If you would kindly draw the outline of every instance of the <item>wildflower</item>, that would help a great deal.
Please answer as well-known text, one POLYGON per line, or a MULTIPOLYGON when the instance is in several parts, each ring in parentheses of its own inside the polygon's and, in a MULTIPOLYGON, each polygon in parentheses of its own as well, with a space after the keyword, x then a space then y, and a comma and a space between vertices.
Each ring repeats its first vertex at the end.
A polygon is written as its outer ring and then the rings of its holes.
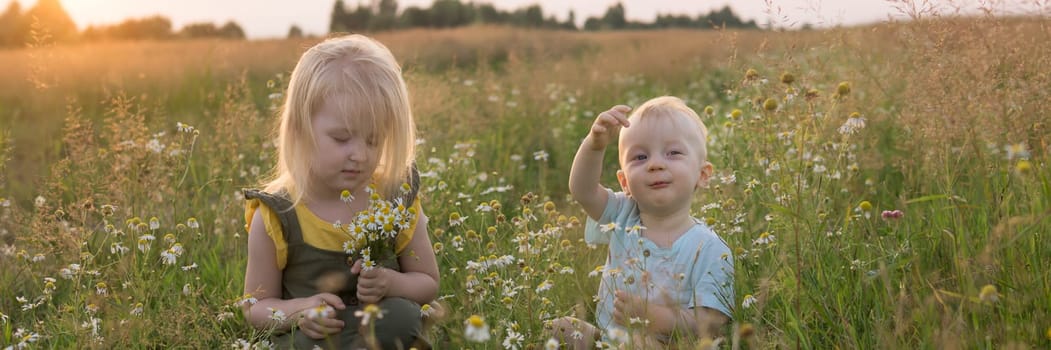
POLYGON ((836 95, 840 97, 846 96, 846 95, 850 94, 851 90, 851 86, 850 82, 842 82, 838 84, 836 91, 836 95))
POLYGON ((542 161, 546 162, 549 158, 549 153, 543 150, 533 152, 534 160, 542 161))
MULTIPOLYGON (((560 345, 560 343, 554 338, 550 338, 545 342, 544 349, 547 350, 558 350, 560 345)), ((1051 337, 1051 328, 1049 328, 1049 337, 1051 337)))
POLYGON ((904 213, 900 210, 895 210, 891 211, 889 210, 885 210, 881 213, 881 217, 886 220, 899 219, 903 217, 904 213))
POLYGON ((1022 174, 1026 173, 1030 171, 1032 166, 1030 161, 1023 159, 1019 160, 1016 164, 1015 169, 1017 173, 1022 174))
POLYGON ((349 190, 343 190, 341 193, 340 198, 342 202, 349 203, 351 202, 355 199, 349 190))
POLYGON ((11 340, 17 342, 12 346, 10 346, 4 349, 23 349, 29 347, 29 344, 38 341, 40 337, 38 333, 27 331, 21 328, 17 328, 13 334, 13 338, 11 340))
POLYGON ((199 266, 195 263, 193 263, 190 265, 183 266, 180 268, 184 271, 189 271, 197 268, 199 266))
POLYGON ((276 321, 281 322, 285 321, 287 318, 285 313, 283 310, 277 309, 270 307, 266 308, 271 312, 269 318, 276 321))
POLYGON ((461 216, 458 212, 454 212, 450 214, 449 221, 449 225, 452 226, 457 226, 463 223, 468 217, 466 216, 461 216))
POLYGON ((194 217, 190 217, 187 221, 187 222, 186 226, 192 229, 197 229, 199 228, 199 224, 196 218, 194 217))
POLYGON ((714 115, 714 107, 710 105, 709 105, 704 108, 704 113, 709 116, 714 115))
POLYGON ((865 118, 861 117, 858 112, 853 112, 847 120, 842 124, 838 130, 839 133, 845 135, 851 135, 855 134, 866 126, 865 118))
POLYGON ((248 293, 241 296, 243 297, 234 303, 241 306, 249 305, 253 305, 257 303, 258 299, 252 296, 252 294, 248 293))
POLYGON ((102 282, 98 282, 96 285, 96 291, 97 295, 101 295, 103 296, 107 295, 107 287, 106 283, 102 282))
POLYGON ((34 206, 38 208, 43 207, 46 203, 46 199, 42 196, 37 196, 34 200, 34 206))
POLYGON ((784 84, 788 85, 792 84, 795 80, 795 78, 793 74, 786 72, 780 76, 780 81, 784 84))
POLYGON ((1027 159, 1031 156, 1025 143, 1017 143, 1017 144, 1004 145, 1007 160, 1020 159, 1027 159))
POLYGON ((188 282, 186 285, 185 283, 182 289, 182 292, 184 296, 188 296, 192 294, 193 291, 191 286, 188 282))
POLYGON ((467 339, 474 342, 487 342, 490 338, 489 327, 481 316, 477 315, 471 315, 465 322, 466 329, 464 334, 467 339))
POLYGON ((776 237, 768 232, 763 232, 757 239, 753 241, 753 245, 768 244, 773 243, 776 237))
POLYGON ((600 225, 600 231, 604 233, 606 233, 610 232, 619 228, 616 222, 611 222, 607 224, 600 225))
POLYGON ((763 109, 770 111, 775 111, 778 107, 778 103, 775 99, 771 98, 767 98, 762 104, 763 109))
MULTIPOLYGON (((511 349, 516 350, 520 347, 522 342, 524 341, 524 337, 522 333, 517 332, 510 328, 507 329, 507 334, 502 344, 505 349, 511 349)), ((517 323, 513 323, 511 326, 516 328, 518 327, 517 323)))
POLYGON ((612 326, 607 330, 609 340, 615 345, 628 344, 629 340, 629 333, 624 329, 616 326, 612 326))
POLYGON ((872 204, 868 201, 861 201, 858 206, 858 209, 861 211, 867 211, 871 210, 872 206, 872 204))
POLYGON ((540 293, 548 290, 552 288, 554 284, 551 280, 543 280, 537 287, 535 292, 540 293))
POLYGON ((980 301, 988 303, 993 303, 997 302, 1000 296, 997 289, 994 285, 989 284, 982 287, 980 291, 979 298, 980 301))
POLYGON ((137 302, 129 313, 134 316, 139 316, 143 314, 144 309, 144 305, 140 302, 138 304, 137 302))
POLYGON ((160 253, 162 263, 165 265, 173 265, 176 263, 177 255, 173 249, 170 248, 160 253))
POLYGON ((158 218, 156 217, 151 217, 149 221, 149 228, 152 230, 156 230, 160 228, 160 223, 158 218))
POLYGON ((743 112, 739 109, 733 109, 730 114, 730 118, 736 120, 740 118, 742 116, 743 112))
POLYGON ((759 73, 754 69, 750 68, 746 70, 745 75, 745 79, 748 80, 753 80, 759 78, 759 73))
POLYGON ((746 295, 745 295, 742 301, 742 308, 746 309, 751 307, 751 306, 757 302, 757 300, 753 295, 749 294, 748 294, 746 295))
POLYGON ((36 253, 31 259, 32 262, 40 262, 46 259, 45 255, 41 253, 36 253))
POLYGON ((379 307, 374 304, 370 304, 365 306, 365 308, 353 312, 355 317, 362 317, 362 326, 368 326, 373 319, 377 320, 384 317, 384 311, 379 309, 379 307))
POLYGON ((306 315, 307 319, 316 319, 330 317, 334 313, 334 309, 330 306, 324 303, 322 303, 315 307, 308 309, 306 315))
POLYGON ((429 304, 423 304, 420 310, 422 317, 430 317, 435 311, 433 307, 429 304))

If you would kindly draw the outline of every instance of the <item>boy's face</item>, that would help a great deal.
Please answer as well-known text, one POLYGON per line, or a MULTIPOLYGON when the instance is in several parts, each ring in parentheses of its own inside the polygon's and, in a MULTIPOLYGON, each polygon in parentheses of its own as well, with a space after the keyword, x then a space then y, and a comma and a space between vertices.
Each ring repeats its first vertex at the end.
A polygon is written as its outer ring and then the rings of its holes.
POLYGON ((624 191, 635 199, 641 211, 655 213, 670 213, 690 206, 695 188, 706 185, 713 169, 706 160, 702 160, 700 154, 703 143, 700 132, 696 125, 685 116, 652 116, 640 119, 634 117, 631 126, 621 130, 619 144, 621 170, 617 172, 618 179, 624 191))

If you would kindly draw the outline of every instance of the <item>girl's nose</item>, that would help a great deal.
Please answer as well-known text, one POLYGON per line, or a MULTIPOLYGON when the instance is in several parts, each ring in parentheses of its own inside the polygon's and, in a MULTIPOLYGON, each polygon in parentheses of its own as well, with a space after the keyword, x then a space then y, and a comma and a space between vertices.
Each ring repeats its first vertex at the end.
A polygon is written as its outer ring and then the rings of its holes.
POLYGON ((367 154, 367 144, 364 140, 356 137, 354 142, 350 142, 345 146, 349 149, 346 150, 347 158, 352 161, 363 161, 367 154))

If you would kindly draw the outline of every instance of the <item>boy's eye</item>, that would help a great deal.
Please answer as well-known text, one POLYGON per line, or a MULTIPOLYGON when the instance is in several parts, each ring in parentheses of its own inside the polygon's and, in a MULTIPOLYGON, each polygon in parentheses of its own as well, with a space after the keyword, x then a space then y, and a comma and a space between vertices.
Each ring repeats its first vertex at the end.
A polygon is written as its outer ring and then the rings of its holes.
POLYGON ((668 153, 671 155, 680 155, 685 154, 681 151, 675 150, 673 150, 668 153))
POLYGON ((643 160, 647 159, 647 156, 644 154, 640 154, 632 157, 631 160, 643 160))

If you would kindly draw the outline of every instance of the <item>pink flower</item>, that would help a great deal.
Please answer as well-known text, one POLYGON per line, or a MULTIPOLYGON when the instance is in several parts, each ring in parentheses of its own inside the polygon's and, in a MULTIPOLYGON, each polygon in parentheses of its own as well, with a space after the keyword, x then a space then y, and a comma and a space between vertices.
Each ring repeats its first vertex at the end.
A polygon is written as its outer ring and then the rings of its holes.
POLYGON ((882 218, 886 220, 897 219, 901 219, 904 215, 904 213, 900 210, 894 210, 892 211, 888 210, 884 210, 881 214, 882 218))

